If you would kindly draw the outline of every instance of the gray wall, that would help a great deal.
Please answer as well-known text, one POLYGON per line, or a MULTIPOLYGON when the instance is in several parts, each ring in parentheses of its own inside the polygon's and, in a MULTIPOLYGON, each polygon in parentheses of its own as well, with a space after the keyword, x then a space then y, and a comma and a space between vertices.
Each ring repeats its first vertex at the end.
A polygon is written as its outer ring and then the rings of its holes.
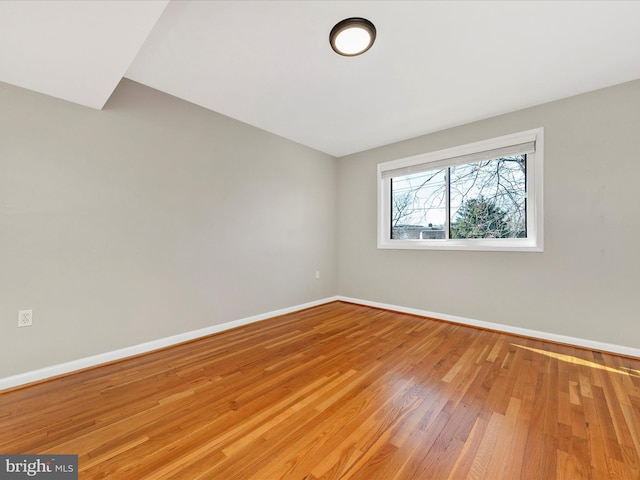
POLYGON ((337 160, 294 143, 124 79, 103 111, 98 112, 0 83, 0 378, 339 294, 345 296, 640 348, 637 301, 640 282, 640 222, 637 203, 640 160, 637 145, 640 128, 640 80, 375 149, 337 160), (376 250, 376 163, 534 128, 545 127, 545 253, 376 250), (34 308, 34 327, 17 329, 17 310, 34 308))
POLYGON ((0 83, 0 378, 335 295, 336 291, 336 162, 334 158, 124 79, 103 111, 95 111, 0 83), (30 308, 34 309, 34 327, 17 329, 17 311, 30 308))
POLYGON ((338 159, 339 208, 338 293, 344 296, 407 307, 638 348, 640 344, 639 302, 640 294, 640 148, 640 80, 397 143, 338 159), (376 164, 382 162, 530 129, 545 127, 544 221, 545 235, 545 253, 377 250, 376 245, 376 164))

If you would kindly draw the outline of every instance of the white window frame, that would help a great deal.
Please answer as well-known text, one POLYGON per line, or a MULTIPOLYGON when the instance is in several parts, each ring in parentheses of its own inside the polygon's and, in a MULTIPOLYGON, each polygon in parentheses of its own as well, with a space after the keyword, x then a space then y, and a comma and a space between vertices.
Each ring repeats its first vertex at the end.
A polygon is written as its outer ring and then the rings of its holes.
POLYGON ((413 249, 539 252, 543 252, 543 172, 544 128, 538 128, 526 131, 419 155, 378 164, 377 168, 378 188, 378 220, 377 245, 379 249, 413 249), (491 151, 528 143, 533 142, 535 151, 527 154, 527 238, 457 239, 391 239, 391 185, 392 171, 403 169, 410 171, 412 167, 421 165, 438 168, 462 164, 465 160, 460 157, 474 158, 480 156, 491 160, 491 151))

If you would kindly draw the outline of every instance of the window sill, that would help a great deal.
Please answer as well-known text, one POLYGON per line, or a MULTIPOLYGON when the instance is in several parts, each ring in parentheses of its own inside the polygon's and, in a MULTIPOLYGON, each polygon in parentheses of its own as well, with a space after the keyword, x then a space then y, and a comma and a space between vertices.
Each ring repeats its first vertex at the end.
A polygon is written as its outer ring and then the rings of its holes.
POLYGON ((423 250, 492 251, 521 252, 529 252, 540 253, 544 251, 543 247, 530 240, 516 240, 510 239, 498 240, 494 239, 490 240, 484 240, 480 239, 471 241, 449 240, 432 240, 428 241, 420 240, 384 240, 378 242, 378 249, 389 249, 406 250, 410 249, 423 250))

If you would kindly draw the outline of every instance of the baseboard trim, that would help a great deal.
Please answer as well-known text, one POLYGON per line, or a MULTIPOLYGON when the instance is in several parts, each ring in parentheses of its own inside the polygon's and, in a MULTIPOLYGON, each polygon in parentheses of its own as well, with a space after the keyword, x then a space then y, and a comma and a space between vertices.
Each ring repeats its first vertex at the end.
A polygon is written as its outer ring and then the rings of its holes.
POLYGON ((324 304, 338 300, 337 296, 322 299, 257 315, 171 336, 148 342, 127 347, 113 351, 75 360, 12 376, 0 378, 0 391, 19 387, 36 382, 44 381, 55 377, 59 377, 74 372, 124 359, 186 342, 231 329, 324 304))
POLYGON ((14 388, 58 377, 89 368, 121 360, 193 340, 224 331, 335 301, 339 301, 431 318, 474 327, 555 342, 593 350, 612 353, 640 359, 640 349, 624 346, 507 325, 489 322, 435 312, 389 304, 343 296, 334 296, 318 300, 224 323, 136 345, 19 374, 0 379, 0 391, 14 388))
POLYGON ((346 302, 425 317, 443 320, 450 322, 527 337, 551 341, 555 343, 560 343, 603 352, 607 352, 635 358, 640 358, 640 349, 626 346, 601 342, 585 339, 507 325, 489 322, 451 315, 406 307, 354 298, 341 296, 337 296, 337 300, 346 302))

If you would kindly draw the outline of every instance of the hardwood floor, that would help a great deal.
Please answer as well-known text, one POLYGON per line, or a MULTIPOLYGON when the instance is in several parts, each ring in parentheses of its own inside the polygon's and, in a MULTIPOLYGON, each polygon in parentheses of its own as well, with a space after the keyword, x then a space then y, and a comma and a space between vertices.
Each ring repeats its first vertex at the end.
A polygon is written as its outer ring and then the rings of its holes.
POLYGON ((336 302, 226 332, 180 346, 28 387, 0 394, 0 453, 78 453, 80 479, 155 479, 290 480, 351 479, 381 480, 442 479, 640 479, 640 361, 350 304, 336 302))

